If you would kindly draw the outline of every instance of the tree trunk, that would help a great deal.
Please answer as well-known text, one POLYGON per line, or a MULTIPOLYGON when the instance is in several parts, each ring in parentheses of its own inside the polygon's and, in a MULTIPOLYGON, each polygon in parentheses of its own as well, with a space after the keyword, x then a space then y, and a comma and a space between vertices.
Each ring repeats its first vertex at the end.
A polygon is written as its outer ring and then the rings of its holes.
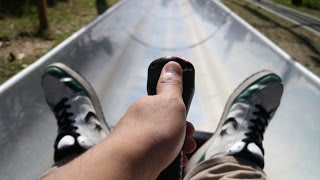
POLYGON ((39 19, 40 29, 38 30, 42 31, 47 30, 49 28, 49 24, 47 16, 47 7, 46 0, 38 0, 38 11, 39 19))
POLYGON ((96 5, 97 11, 99 15, 103 13, 109 8, 108 5, 108 4, 107 0, 96 0, 96 5))

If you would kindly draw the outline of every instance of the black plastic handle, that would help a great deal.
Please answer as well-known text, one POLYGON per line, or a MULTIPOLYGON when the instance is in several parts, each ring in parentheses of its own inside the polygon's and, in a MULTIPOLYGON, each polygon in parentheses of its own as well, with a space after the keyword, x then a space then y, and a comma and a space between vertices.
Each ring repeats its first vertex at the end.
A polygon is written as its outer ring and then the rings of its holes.
POLYGON ((192 100, 194 92, 195 77, 195 73, 194 66, 189 62, 178 57, 174 57, 168 56, 170 57, 164 57, 154 60, 149 66, 148 72, 147 89, 149 95, 156 95, 156 89, 157 85, 162 69, 167 62, 174 61, 178 63, 179 63, 182 68, 183 74, 183 100, 186 107, 187 113, 188 113, 192 100))
MULTIPOLYGON (((179 63, 182 68, 183 74, 183 95, 182 95, 184 103, 186 107, 186 113, 188 114, 189 109, 191 104, 194 92, 195 74, 194 66, 189 62, 178 57, 163 57, 153 61, 150 65, 148 71, 147 90, 149 95, 156 95, 156 89, 157 85, 162 69, 165 65, 167 63, 171 61, 175 61, 175 62, 179 63)), ((182 179, 182 161, 183 155, 181 154, 176 156, 178 157, 163 171, 161 173, 157 179, 160 180, 173 180, 182 179)))

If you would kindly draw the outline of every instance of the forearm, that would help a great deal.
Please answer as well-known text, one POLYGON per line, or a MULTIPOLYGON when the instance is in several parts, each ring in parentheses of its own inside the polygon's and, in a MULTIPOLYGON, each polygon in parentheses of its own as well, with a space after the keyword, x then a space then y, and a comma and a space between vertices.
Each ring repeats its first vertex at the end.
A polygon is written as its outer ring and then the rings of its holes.
POLYGON ((136 152, 138 151, 142 151, 142 149, 137 147, 137 144, 134 144, 134 141, 127 139, 127 140, 121 136, 114 135, 110 135, 106 140, 92 148, 82 155, 71 162, 57 169, 57 170, 42 178, 44 180, 58 180, 68 180, 72 179, 83 180, 115 179, 119 180, 124 179, 154 179, 157 174, 157 170, 153 170, 149 163, 153 163, 146 160, 147 156, 144 152, 136 152))

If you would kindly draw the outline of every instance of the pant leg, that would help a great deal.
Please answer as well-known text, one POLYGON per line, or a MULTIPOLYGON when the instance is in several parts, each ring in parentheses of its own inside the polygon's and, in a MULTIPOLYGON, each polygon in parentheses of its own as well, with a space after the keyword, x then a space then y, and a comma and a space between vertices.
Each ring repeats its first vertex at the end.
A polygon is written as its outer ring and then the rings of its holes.
POLYGON ((202 162, 198 164, 188 172, 184 178, 184 180, 215 180, 222 179, 220 180, 250 179, 265 180, 266 176, 262 169, 246 160, 238 158, 231 156, 221 156, 223 157, 218 157, 202 162))

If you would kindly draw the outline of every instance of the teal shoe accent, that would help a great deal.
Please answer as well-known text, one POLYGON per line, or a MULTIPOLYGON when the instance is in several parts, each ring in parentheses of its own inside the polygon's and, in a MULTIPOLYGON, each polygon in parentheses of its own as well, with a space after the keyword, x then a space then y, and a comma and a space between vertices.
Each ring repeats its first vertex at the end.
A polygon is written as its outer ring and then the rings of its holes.
POLYGON ((252 95, 256 94, 256 93, 270 84, 278 82, 282 82, 281 81, 280 77, 274 74, 270 74, 258 80, 252 84, 241 93, 232 103, 243 102, 249 99, 252 95))
POLYGON ((203 162, 205 159, 205 152, 200 158, 197 163, 197 164, 203 162))
POLYGON ((58 79, 60 79, 66 77, 66 75, 63 71, 56 67, 49 67, 45 69, 43 76, 50 75, 57 78, 58 79))
POLYGON ((44 76, 47 75, 53 76, 54 77, 58 79, 71 89, 74 91, 79 93, 80 95, 89 96, 89 94, 81 84, 70 76, 69 74, 60 69, 56 67, 48 67, 44 72, 44 76))

